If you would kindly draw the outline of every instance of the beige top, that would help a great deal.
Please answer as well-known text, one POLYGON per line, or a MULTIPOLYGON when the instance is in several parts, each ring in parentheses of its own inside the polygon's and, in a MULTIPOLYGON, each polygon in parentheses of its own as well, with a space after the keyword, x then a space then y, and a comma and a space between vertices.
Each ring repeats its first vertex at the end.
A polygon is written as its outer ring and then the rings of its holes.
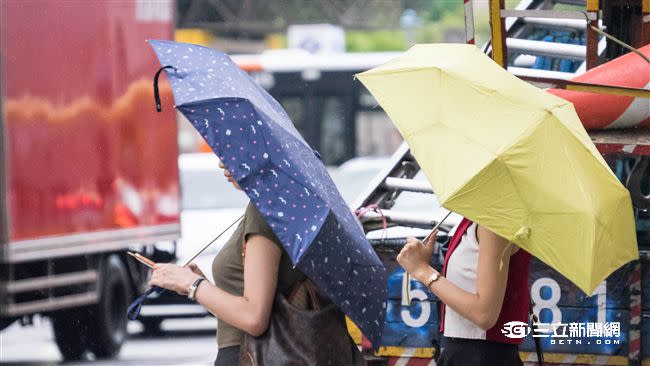
MULTIPOLYGON (((244 268, 242 255, 243 239, 250 234, 256 234, 261 235, 275 242, 282 250, 282 256, 279 264, 277 289, 283 294, 287 295, 295 283, 304 276, 298 269, 294 268, 289 256, 273 232, 252 202, 248 203, 244 217, 229 240, 215 258, 212 265, 212 269, 215 285, 225 291, 233 295, 242 296, 244 289, 244 268)), ((219 319, 217 327, 217 340, 219 348, 242 345, 243 337, 243 331, 219 319)))

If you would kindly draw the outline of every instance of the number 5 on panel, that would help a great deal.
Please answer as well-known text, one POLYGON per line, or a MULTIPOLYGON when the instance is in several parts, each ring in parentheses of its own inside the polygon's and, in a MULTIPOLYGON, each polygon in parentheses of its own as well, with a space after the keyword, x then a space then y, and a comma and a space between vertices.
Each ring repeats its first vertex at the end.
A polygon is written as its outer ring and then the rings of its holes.
POLYGON ((410 299, 415 299, 420 300, 419 302, 421 309, 419 316, 413 317, 409 308, 402 309, 400 314, 403 322, 409 327, 418 328, 426 324, 431 314, 431 304, 428 300, 428 297, 425 291, 421 289, 414 289, 413 286, 407 286, 407 281, 408 281, 405 271, 402 275, 402 288, 401 305, 405 307, 409 306, 407 299, 407 291, 409 291, 410 299), (410 288, 410 290, 406 289, 410 288))

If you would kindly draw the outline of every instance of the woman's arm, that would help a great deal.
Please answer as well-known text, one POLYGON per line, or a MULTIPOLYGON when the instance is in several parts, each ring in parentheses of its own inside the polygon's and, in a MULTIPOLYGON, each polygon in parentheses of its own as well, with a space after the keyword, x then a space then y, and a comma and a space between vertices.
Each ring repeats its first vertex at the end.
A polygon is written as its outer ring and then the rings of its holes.
MULTIPOLYGON (((479 248, 476 293, 471 293, 462 289, 443 277, 432 283, 430 289, 438 298, 462 316, 471 321, 484 330, 491 328, 497 321, 503 302, 506 287, 510 256, 518 247, 508 250, 508 241, 494 233, 484 228, 479 226, 478 230, 479 248), (501 259, 504 263, 500 269, 501 259)), ((397 258, 398 262, 415 278, 426 285, 428 280, 435 271, 428 263, 433 252, 434 237, 428 241, 432 244, 425 245, 413 238, 408 238, 407 244, 397 258)))
MULTIPOLYGON (((247 237, 246 252, 244 266, 244 292, 243 296, 232 295, 206 281, 202 281, 196 291, 196 300, 221 320, 238 328, 253 336, 259 336, 267 329, 277 284, 278 269, 282 252, 278 245, 264 236, 252 234, 247 237)), ((197 277, 189 268, 168 264, 160 264, 155 267, 150 284, 173 290, 183 295, 187 294, 188 289, 197 277)))

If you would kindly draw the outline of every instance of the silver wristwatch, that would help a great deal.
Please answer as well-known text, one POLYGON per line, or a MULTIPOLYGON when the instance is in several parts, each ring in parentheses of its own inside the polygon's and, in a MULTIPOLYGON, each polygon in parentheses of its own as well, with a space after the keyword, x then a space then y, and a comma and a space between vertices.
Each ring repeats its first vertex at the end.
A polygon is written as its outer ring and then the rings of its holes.
POLYGON ((196 300, 195 293, 196 295, 196 291, 199 285, 204 279, 205 278, 200 277, 196 279, 190 287, 188 293, 187 297, 192 301, 194 301, 196 300))

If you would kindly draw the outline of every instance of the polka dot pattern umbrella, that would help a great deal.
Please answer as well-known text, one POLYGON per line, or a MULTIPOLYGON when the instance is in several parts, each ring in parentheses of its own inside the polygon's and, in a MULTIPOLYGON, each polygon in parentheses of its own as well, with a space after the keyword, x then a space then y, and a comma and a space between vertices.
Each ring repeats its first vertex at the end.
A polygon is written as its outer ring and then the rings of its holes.
POLYGON ((379 346, 384 324, 387 295, 387 273, 365 236, 358 221, 344 201, 315 151, 305 142, 280 104, 258 85, 225 54, 213 49, 195 45, 168 41, 149 41, 163 66, 172 66, 164 70, 172 86, 176 106, 189 120, 225 165, 274 231, 295 264, 306 275, 355 322, 374 345, 379 346))

